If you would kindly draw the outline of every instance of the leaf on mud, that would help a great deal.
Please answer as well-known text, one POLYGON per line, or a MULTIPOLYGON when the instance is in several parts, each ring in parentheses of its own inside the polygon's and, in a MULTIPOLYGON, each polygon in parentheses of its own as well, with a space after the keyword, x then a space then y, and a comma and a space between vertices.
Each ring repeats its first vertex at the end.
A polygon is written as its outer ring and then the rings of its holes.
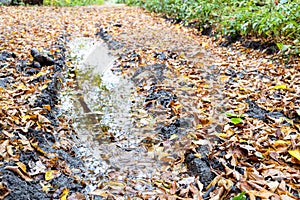
POLYGON ((300 149, 296 149, 298 150, 289 150, 288 153, 292 156, 299 160, 300 162, 300 149))
POLYGON ((234 125, 235 123, 235 125, 243 122, 243 119, 239 118, 234 118, 236 117, 230 119, 230 120, 234 125))
POLYGON ((47 153, 38 146, 38 142, 32 142, 31 145, 36 151, 42 154, 46 154, 47 153))
POLYGON ((30 182, 34 180, 29 176, 30 175, 25 174, 20 170, 18 166, 5 166, 7 167, 3 168, 11 171, 15 173, 25 180, 25 181, 30 182))
POLYGON ((27 168, 25 164, 21 162, 18 162, 16 163, 18 167, 22 170, 22 172, 28 175, 27 168))
POLYGON ((46 172, 45 175, 45 180, 48 181, 53 179, 59 176, 60 176, 60 172, 57 170, 50 170, 46 172))
POLYGON ((60 200, 66 200, 69 193, 69 189, 68 188, 64 188, 60 196, 60 200))

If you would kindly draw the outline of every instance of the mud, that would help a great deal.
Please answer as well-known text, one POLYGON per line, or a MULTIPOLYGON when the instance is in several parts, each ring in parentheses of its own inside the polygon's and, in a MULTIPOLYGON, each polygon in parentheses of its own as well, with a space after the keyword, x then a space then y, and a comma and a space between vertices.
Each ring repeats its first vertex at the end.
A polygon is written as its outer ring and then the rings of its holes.
POLYGON ((196 153, 197 153, 201 156, 200 158, 195 156, 193 152, 187 152, 185 155, 185 161, 189 170, 190 173, 199 177, 199 180, 204 186, 206 188, 216 176, 215 172, 219 172, 224 171, 224 168, 220 162, 215 158, 211 158, 211 152, 208 145, 203 145, 196 148, 196 153))
POLYGON ((228 47, 237 42, 240 42, 242 45, 244 47, 256 50, 263 51, 267 54, 270 55, 274 54, 279 52, 279 48, 277 46, 274 42, 267 42, 255 41, 244 38, 240 35, 226 35, 228 36, 223 36, 224 40, 218 44, 223 47, 228 47))
MULTIPOLYGON (((33 150, 28 150, 18 149, 15 153, 19 155, 19 161, 23 163, 30 170, 34 169, 38 171, 29 171, 33 178, 33 181, 26 181, 17 174, 12 171, 4 168, 8 166, 15 166, 15 162, 4 162, 0 167, 1 176, 0 180, 10 193, 4 199, 59 199, 63 189, 68 188, 70 193, 74 194, 77 192, 84 192, 85 185, 72 175, 77 175, 77 177, 82 177, 84 172, 80 170, 85 168, 83 161, 81 160, 82 154, 78 148, 74 146, 70 149, 66 148, 54 148, 55 144, 63 139, 50 132, 38 131, 30 127, 26 133, 20 130, 15 132, 15 136, 10 141, 17 142, 22 140, 24 136, 31 142, 35 142, 39 145, 33 150), (47 167, 45 164, 47 159, 53 170, 59 170, 61 174, 57 177, 47 182, 44 179, 44 174, 47 167), (42 187, 41 183, 49 184, 48 192, 42 187), (52 158, 47 156, 52 154, 52 158), (74 174, 71 173, 74 169, 74 174)), ((32 83, 42 84, 43 81, 51 81, 46 88, 41 91, 33 104, 33 108, 43 108, 43 106, 50 105, 50 109, 45 111, 44 115, 51 123, 52 128, 57 127, 61 116, 61 111, 57 106, 60 102, 60 93, 64 79, 62 72, 66 67, 65 62, 64 48, 61 43, 60 54, 56 56, 56 60, 50 57, 54 55, 44 55, 34 49, 31 52, 33 59, 30 63, 25 60, 14 63, 15 54, 4 51, 0 53, 0 61, 7 63, 13 63, 17 70, 20 76, 30 76, 39 72, 42 65, 43 66, 53 65, 53 72, 55 73, 40 76, 30 82, 32 83)), ((0 87, 4 88, 14 81, 13 74, 0 77, 0 87)), ((5 65, 1 63, 1 67, 5 65)))
MULTIPOLYGON (((272 112, 258 106, 256 102, 249 99, 245 99, 248 104, 248 110, 244 113, 246 114, 250 117, 265 121, 266 122, 270 122, 274 121, 274 119, 286 118, 290 120, 292 120, 296 123, 299 123, 300 121, 299 117, 296 113, 292 114, 294 113, 289 114, 292 116, 288 116, 283 113, 279 111, 274 111, 272 112), (290 118, 291 117, 293 118, 290 118)), ((286 125, 289 125, 289 123, 285 121, 286 122, 282 122, 286 125)))
MULTIPOLYGON (((100 27, 99 30, 100 31, 95 34, 95 35, 99 37, 107 44, 109 49, 116 50, 122 48, 124 45, 113 39, 112 38, 108 32, 104 27, 100 27)), ((120 27, 119 25, 118 27, 120 27)))

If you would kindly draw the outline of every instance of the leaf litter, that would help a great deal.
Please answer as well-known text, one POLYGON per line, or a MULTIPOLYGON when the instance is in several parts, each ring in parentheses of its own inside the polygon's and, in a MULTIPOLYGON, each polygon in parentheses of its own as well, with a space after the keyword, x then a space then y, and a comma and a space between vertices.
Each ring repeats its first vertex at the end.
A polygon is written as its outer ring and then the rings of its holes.
POLYGON ((300 129, 299 116, 299 64, 284 64, 270 55, 234 44, 230 47, 220 47, 215 39, 200 35, 196 30, 186 28, 180 25, 173 25, 153 14, 138 8, 132 8, 124 6, 103 6, 97 7, 57 8, 53 7, 1 7, 1 52, 0 56, 1 138, 1 180, 0 189, 1 199, 76 199, 119 198, 134 197, 142 199, 228 199, 232 197, 243 199, 244 194, 250 199, 299 199, 299 135, 300 129), (88 37, 103 40, 116 58, 112 71, 116 74, 132 81, 135 86, 135 95, 143 97, 144 102, 139 110, 134 110, 135 117, 139 119, 134 131, 143 130, 146 134, 139 136, 141 146, 145 148, 147 153, 155 152, 160 166, 151 177, 124 175, 122 170, 110 170, 99 172, 96 159, 85 153, 84 145, 75 142, 77 135, 70 119, 61 112, 60 92, 68 87, 76 87, 75 66, 69 58, 66 43, 77 37, 88 37), (156 122, 149 125, 149 119, 156 122), (232 116, 225 115, 232 112, 232 116))

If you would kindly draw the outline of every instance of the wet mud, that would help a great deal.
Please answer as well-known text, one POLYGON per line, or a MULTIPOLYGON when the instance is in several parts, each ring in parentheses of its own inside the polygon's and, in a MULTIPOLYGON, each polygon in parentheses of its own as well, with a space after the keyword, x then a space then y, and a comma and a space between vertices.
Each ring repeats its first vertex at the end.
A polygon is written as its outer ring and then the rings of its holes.
POLYGON ((243 45, 242 46, 247 48, 256 50, 263 51, 268 55, 270 55, 275 54, 279 52, 279 48, 277 46, 274 42, 270 42, 254 41, 244 38, 240 35, 228 35, 223 37, 224 39, 224 41, 220 42, 219 45, 223 47, 228 47, 237 42, 239 42, 243 45))
MULTIPOLYGON (((249 117, 256 118, 265 122, 274 122, 274 119, 286 118, 289 120, 295 121, 293 122, 296 123, 300 123, 300 120, 299 115, 298 115, 292 111, 293 112, 288 112, 289 114, 289 116, 285 115, 283 112, 279 111, 267 111, 266 109, 259 107, 255 101, 251 101, 250 99, 246 99, 246 101, 248 105, 248 110, 245 112, 249 117)), ((286 121, 284 121, 283 124, 288 125, 290 124, 286 121)))
MULTIPOLYGON (((26 150, 22 147, 13 152, 19 156, 18 162, 23 163, 27 168, 32 169, 27 173, 31 174, 32 180, 27 180, 22 177, 19 172, 14 170, 16 163, 12 161, 2 163, 0 167, 1 179, 2 184, 1 189, 1 195, 6 192, 5 199, 59 199, 64 188, 68 188, 70 193, 76 194, 84 192, 85 185, 72 175, 70 170, 77 169, 84 169, 83 161, 79 158, 83 155, 79 151, 75 146, 71 148, 65 147, 63 148, 59 147, 55 148, 56 144, 64 139, 54 133, 55 127, 58 127, 59 121, 62 114, 61 109, 57 107, 60 103, 60 94, 64 80, 62 73, 67 67, 65 64, 66 58, 64 54, 65 50, 64 45, 60 43, 60 54, 56 55, 54 60, 53 55, 46 55, 41 53, 35 49, 31 50, 33 60, 30 62, 23 60, 15 62, 16 54, 3 51, 0 54, 0 59, 1 67, 10 67, 6 64, 10 62, 10 66, 15 66, 18 76, 29 77, 40 72, 42 67, 53 65, 53 73, 42 75, 37 78, 30 81, 33 84, 41 84, 46 81, 49 82, 48 86, 39 93, 33 103, 32 109, 39 109, 49 105, 49 109, 44 109, 43 116, 48 120, 53 133, 32 128, 14 131, 14 137, 10 137, 10 142, 15 144, 20 143, 25 139, 33 145, 34 149, 30 150, 26 150), (56 178, 45 182, 45 172, 50 168, 53 170, 58 170, 60 174, 56 178), (48 188, 45 189, 46 184, 48 188), (37 171, 32 171, 34 169, 37 171)), ((14 83, 14 76, 11 74, 1 75, 0 82, 0 88, 7 88, 14 83)), ((79 170, 76 175, 81 178, 83 173, 79 170)), ((3 138, 3 132, 0 137, 3 138)))

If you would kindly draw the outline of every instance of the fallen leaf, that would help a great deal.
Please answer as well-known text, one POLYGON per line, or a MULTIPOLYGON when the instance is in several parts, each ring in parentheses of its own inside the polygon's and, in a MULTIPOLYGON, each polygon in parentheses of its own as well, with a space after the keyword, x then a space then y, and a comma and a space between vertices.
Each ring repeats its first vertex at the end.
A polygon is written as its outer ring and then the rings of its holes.
POLYGON ((287 89, 287 86, 284 84, 280 84, 282 85, 277 85, 272 88, 275 89, 281 89, 282 90, 287 89))
POLYGON ((34 180, 29 176, 30 175, 25 174, 20 170, 18 166, 5 166, 7 167, 3 168, 11 171, 15 173, 25 180, 25 181, 30 182, 34 180))
POLYGON ((59 176, 60 176, 61 173, 57 170, 48 170, 45 174, 45 180, 48 181, 53 179, 59 176))
POLYGON ((296 149, 298 150, 289 150, 288 153, 292 156, 299 160, 300 162, 300 149, 296 149))
POLYGON ((6 196, 10 194, 11 190, 9 190, 1 181, 0 184, 0 200, 6 199, 5 198, 6 196))
POLYGON ((243 122, 243 119, 239 118, 237 118, 233 117, 235 118, 230 118, 230 120, 234 125, 235 123, 235 125, 243 122))
POLYGON ((60 200, 67 200, 67 197, 69 193, 69 189, 68 188, 64 188, 62 191, 62 193, 60 195, 60 200))

